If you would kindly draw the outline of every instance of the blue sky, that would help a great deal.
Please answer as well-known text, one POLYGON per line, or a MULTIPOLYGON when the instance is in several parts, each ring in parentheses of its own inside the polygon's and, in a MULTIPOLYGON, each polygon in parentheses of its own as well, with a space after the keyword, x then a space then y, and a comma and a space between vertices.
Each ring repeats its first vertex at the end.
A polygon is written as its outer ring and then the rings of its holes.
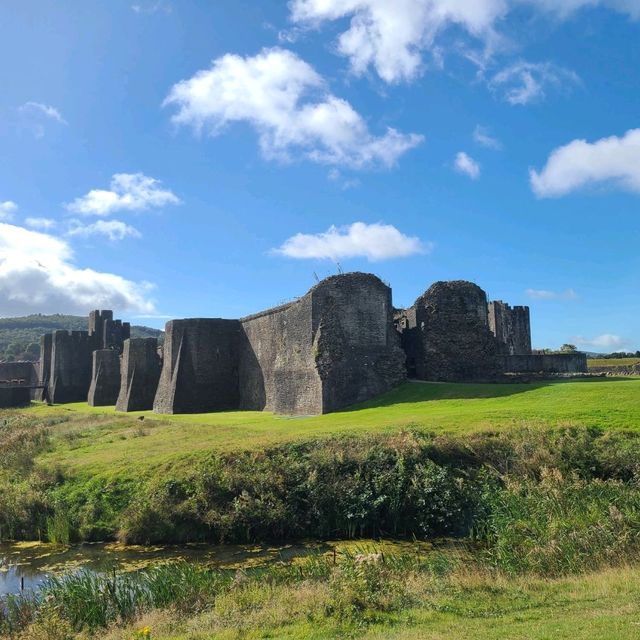
POLYGON ((636 0, 397 0, 208 1, 204 0, 6 0, 0 6, 0 140, 0 316, 43 311, 85 313, 91 308, 110 307, 127 320, 162 327, 166 317, 239 317, 303 294, 316 280, 342 270, 372 271, 391 284, 396 306, 407 306, 436 279, 467 279, 477 282, 492 298, 531 306, 534 345, 554 347, 568 341, 596 351, 640 348, 640 119, 640 6, 636 0))

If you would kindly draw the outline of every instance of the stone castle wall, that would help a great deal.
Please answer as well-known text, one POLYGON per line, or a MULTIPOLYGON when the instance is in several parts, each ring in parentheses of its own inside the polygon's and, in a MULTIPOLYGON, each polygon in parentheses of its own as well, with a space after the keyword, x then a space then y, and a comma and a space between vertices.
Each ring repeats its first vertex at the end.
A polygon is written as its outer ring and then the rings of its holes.
POLYGON ((571 353, 567 354, 541 354, 513 355, 501 356, 503 370, 510 373, 582 373, 588 371, 586 354, 582 353, 571 353))
POLYGON ((116 404, 120 388, 120 357, 117 351, 112 349, 100 349, 92 352, 92 377, 88 395, 87 401, 90 406, 112 406, 116 404))
MULTIPOLYGON (((111 349, 120 355, 124 339, 130 336, 130 324, 113 319, 113 311, 97 311, 90 312, 87 331, 57 331, 52 334, 45 334, 41 339, 40 368, 38 378, 40 384, 45 385, 46 389, 36 394, 36 398, 54 403, 80 402, 88 400, 89 389, 96 387, 97 381, 94 376, 102 369, 93 369, 93 351, 111 349)), ((119 375, 119 367, 114 372, 115 377, 119 375)))
POLYGON ((313 355, 312 296, 308 294, 296 302, 278 307, 256 315, 241 319, 242 333, 239 358, 240 386, 240 408, 244 410, 269 410, 277 413, 304 414, 322 413, 321 382, 315 367, 313 355))
POLYGON ((87 331, 68 331, 58 330, 53 333, 51 355, 51 369, 48 392, 49 402, 56 403, 86 402, 91 380, 91 342, 87 331))
POLYGON ((373 398, 395 387, 406 378, 405 356, 393 324, 393 311, 390 288, 377 277, 366 274, 351 274, 327 279, 311 291, 313 307, 314 350, 316 354, 316 366, 323 384, 322 389, 323 413, 335 411, 355 403, 373 398))
POLYGON ((439 381, 480 381, 493 380, 501 373, 496 339, 489 327, 487 298, 485 292, 476 285, 465 280, 434 283, 415 303, 415 326, 408 337, 408 352, 415 360, 416 375, 419 379, 439 381))
POLYGON ((5 387, 0 383, 0 409, 5 408, 10 408, 21 407, 29 405, 31 401, 31 396, 30 389, 26 387, 23 388, 19 387, 5 387))
POLYGON ((53 336, 49 333, 41 336, 40 343, 40 359, 38 367, 38 378, 39 383, 44 388, 36 390, 34 396, 37 401, 44 401, 48 400, 48 390, 50 383, 53 336))
POLYGON ((0 385, 20 382, 26 385, 36 384, 38 379, 37 363, 29 362, 10 362, 8 363, 0 363, 0 385))
POLYGON ((461 382, 506 380, 505 373, 569 373, 586 371, 585 355, 544 356, 531 354, 529 308, 512 307, 500 301, 488 303, 485 291, 469 281, 436 282, 407 310, 393 310, 390 288, 373 274, 351 273, 326 278, 296 301, 236 320, 209 318, 173 320, 167 323, 163 356, 159 352, 156 339, 130 340, 130 325, 114 319, 111 311, 95 311, 90 314, 88 332, 58 332, 43 337, 39 380, 48 383, 46 396, 55 403, 84 401, 99 406, 116 404, 118 411, 153 410, 158 413, 202 413, 225 410, 267 410, 283 414, 311 415, 336 411, 383 394, 410 376, 425 380, 461 382))
POLYGON ((158 353, 158 346, 156 338, 125 339, 121 361, 121 367, 120 376, 121 384, 116 403, 116 410, 125 412, 134 411, 142 411, 152 409, 159 381, 161 369, 161 359, 158 353))
POLYGON ((390 289, 374 276, 367 274, 347 274, 326 279, 297 301, 241 320, 192 320, 172 321, 167 324, 164 364, 153 410, 160 413, 207 411, 229 408, 248 410, 267 410, 289 414, 318 414, 336 410, 387 391, 405 378, 404 356, 391 321, 390 289), (193 397, 189 396, 188 388, 197 390, 193 397), (194 402, 196 397, 207 399, 202 403, 194 402))
POLYGON ((210 319, 186 319, 169 321, 166 326, 163 365, 153 408, 156 413, 202 413, 238 407, 238 370, 237 357, 240 323, 236 320, 210 319))
POLYGON ((488 318, 490 330, 494 333, 498 342, 498 350, 501 355, 526 355, 531 354, 531 336, 529 307, 523 306, 516 306, 512 307, 501 301, 493 301, 488 304, 488 318))

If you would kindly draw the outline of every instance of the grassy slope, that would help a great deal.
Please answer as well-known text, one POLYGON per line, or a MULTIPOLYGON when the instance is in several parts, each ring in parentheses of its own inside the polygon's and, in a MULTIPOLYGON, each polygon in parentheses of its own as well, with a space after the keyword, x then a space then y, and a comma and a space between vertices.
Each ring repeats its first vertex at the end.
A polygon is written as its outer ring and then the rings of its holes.
POLYGON ((95 409, 82 404, 47 407, 39 404, 28 411, 35 416, 65 417, 67 421, 55 427, 55 450, 45 456, 42 461, 60 465, 67 470, 81 474, 136 476, 152 467, 168 464, 188 467, 190 458, 212 450, 257 449, 282 442, 311 438, 331 434, 390 431, 409 428, 437 432, 462 433, 485 429, 496 429, 525 424, 556 425, 634 429, 640 428, 640 378, 627 378, 527 384, 468 384, 408 383, 374 402, 364 404, 353 410, 316 417, 282 417, 263 412, 227 412, 201 415, 157 416, 149 412, 141 414, 117 414, 111 409, 95 409), (144 422, 137 420, 144 414, 144 422))

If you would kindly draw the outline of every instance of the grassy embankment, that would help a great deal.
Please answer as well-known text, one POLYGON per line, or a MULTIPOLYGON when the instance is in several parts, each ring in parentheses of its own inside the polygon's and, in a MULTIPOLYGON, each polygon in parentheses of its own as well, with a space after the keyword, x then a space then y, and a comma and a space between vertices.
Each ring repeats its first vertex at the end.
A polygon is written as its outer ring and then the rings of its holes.
POLYGON ((21 628, 38 618, 23 638, 66 640, 95 629, 95 637, 128 640, 148 623, 153 640, 195 640, 215 638, 447 638, 635 638, 640 604, 640 571, 633 567, 640 555, 640 378, 526 385, 406 385, 374 404, 319 418, 279 418, 264 414, 229 413, 204 416, 122 416, 77 405, 5 413, 0 429, 0 534, 27 537, 35 531, 51 538, 117 536, 124 540, 251 540, 379 536, 431 538, 456 537, 469 551, 460 558, 410 554, 359 559, 355 556, 291 567, 275 567, 269 574, 198 572, 187 579, 180 567, 138 578, 134 590, 125 578, 54 585, 45 603, 17 603, 11 623, 21 628))
POLYGON ((173 468, 191 466, 194 460, 213 451, 259 450, 286 443, 338 435, 389 434, 407 429, 440 434, 460 435, 481 431, 508 429, 523 425, 548 427, 569 426, 640 430, 640 379, 602 380, 598 379, 568 382, 549 382, 529 384, 441 384, 408 383, 376 400, 359 406, 354 410, 314 417, 282 417, 263 412, 229 412, 198 415, 159 416, 149 412, 119 414, 109 408, 92 408, 85 404, 50 407, 39 405, 27 411, 26 415, 38 419, 65 420, 52 429, 53 449, 39 458, 42 464, 57 466, 74 475, 136 477, 154 467, 169 465, 173 468))

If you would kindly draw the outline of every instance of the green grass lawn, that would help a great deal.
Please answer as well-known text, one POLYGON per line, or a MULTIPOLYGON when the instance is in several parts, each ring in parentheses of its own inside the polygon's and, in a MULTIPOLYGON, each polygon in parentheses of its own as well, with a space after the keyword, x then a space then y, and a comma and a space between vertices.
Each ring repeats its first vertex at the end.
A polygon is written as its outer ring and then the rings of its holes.
POLYGON ((316 417, 284 417, 265 412, 227 412, 195 415, 159 416, 150 412, 119 414, 109 408, 92 408, 83 403, 50 407, 36 404, 26 411, 30 415, 45 418, 65 419, 53 428, 55 448, 41 459, 76 473, 101 473, 138 476, 141 470, 165 464, 189 464, 189 458, 214 450, 258 449, 275 444, 336 434, 378 433, 411 428, 437 433, 458 434, 481 430, 505 429, 525 424, 546 426, 565 425, 635 430, 640 428, 640 378, 542 382, 529 384, 490 384, 408 383, 375 400, 341 412, 316 417))
POLYGON ((631 358, 602 358, 588 359, 587 362, 589 368, 601 367, 630 366, 640 364, 640 358, 633 357, 631 358))

